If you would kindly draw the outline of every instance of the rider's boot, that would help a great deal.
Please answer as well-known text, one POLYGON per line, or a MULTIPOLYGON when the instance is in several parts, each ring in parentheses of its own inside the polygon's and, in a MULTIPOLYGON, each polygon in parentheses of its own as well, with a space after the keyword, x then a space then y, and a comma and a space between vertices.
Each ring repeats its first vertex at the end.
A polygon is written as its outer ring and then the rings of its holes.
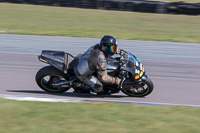
POLYGON ((83 88, 82 90, 83 86, 83 83, 79 82, 73 82, 72 86, 74 89, 74 93, 83 93, 83 88))

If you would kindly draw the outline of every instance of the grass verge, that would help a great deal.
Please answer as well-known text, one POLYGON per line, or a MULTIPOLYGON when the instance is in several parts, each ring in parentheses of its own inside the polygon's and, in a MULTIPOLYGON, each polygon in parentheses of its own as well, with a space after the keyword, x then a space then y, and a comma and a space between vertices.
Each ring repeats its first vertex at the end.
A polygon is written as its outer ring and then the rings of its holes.
POLYGON ((84 37, 99 38, 106 34, 112 35, 119 39, 149 40, 160 41, 185 42, 200 43, 200 16, 173 15, 161 14, 140 13, 120 11, 97 10, 87 9, 82 9, 62 7, 56 7, 36 5, 14 4, 0 3, 0 33, 19 34, 45 35, 60 36, 84 37))
POLYGON ((133 133, 131 132, 141 133, 189 133, 187 132, 198 133, 200 130, 200 126, 199 128, 200 120, 200 108, 182 107, 154 107, 140 106, 119 104, 99 103, 57 103, 35 102, 31 102, 19 101, 0 99, 1 108, 0 111, 0 133, 34 133, 38 132, 43 133, 62 133, 66 132, 71 133, 100 133, 104 132, 109 133, 133 133))

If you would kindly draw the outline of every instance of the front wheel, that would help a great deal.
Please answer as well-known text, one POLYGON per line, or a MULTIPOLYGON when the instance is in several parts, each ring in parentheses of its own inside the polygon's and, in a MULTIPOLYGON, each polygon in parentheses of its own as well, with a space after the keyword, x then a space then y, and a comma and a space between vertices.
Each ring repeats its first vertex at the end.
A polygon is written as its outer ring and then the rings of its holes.
POLYGON ((122 92, 127 95, 133 97, 143 97, 149 95, 153 90, 154 86, 152 81, 147 77, 143 78, 142 77, 141 82, 138 82, 138 84, 132 86, 127 88, 123 88, 122 92))
POLYGON ((58 70, 51 66, 47 66, 42 68, 37 72, 35 79, 38 86, 42 89, 47 92, 56 93, 62 93, 70 89, 70 87, 66 88, 57 88, 53 86, 52 87, 52 83, 56 83, 66 81, 68 79, 66 75, 58 70))

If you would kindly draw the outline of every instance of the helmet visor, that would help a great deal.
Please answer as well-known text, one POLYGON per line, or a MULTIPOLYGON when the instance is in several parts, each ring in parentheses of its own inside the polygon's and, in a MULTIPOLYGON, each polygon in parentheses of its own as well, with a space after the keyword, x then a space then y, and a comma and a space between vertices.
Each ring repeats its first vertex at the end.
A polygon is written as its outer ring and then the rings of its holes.
POLYGON ((110 47, 110 51, 113 53, 115 53, 117 50, 117 46, 115 46, 111 45, 110 47))

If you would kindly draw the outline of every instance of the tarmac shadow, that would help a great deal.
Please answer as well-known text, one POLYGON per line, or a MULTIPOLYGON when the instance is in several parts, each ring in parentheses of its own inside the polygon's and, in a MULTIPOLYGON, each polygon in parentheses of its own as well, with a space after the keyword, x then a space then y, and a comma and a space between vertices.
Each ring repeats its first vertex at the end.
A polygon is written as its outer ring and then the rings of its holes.
POLYGON ((57 93, 51 93, 43 91, 29 90, 6 90, 9 92, 22 93, 37 94, 45 94, 49 95, 60 96, 65 97, 63 96, 72 97, 91 98, 118 98, 129 97, 125 95, 119 95, 121 94, 117 95, 118 94, 110 95, 103 95, 105 94, 98 95, 94 95, 87 93, 75 93, 71 92, 57 93))

